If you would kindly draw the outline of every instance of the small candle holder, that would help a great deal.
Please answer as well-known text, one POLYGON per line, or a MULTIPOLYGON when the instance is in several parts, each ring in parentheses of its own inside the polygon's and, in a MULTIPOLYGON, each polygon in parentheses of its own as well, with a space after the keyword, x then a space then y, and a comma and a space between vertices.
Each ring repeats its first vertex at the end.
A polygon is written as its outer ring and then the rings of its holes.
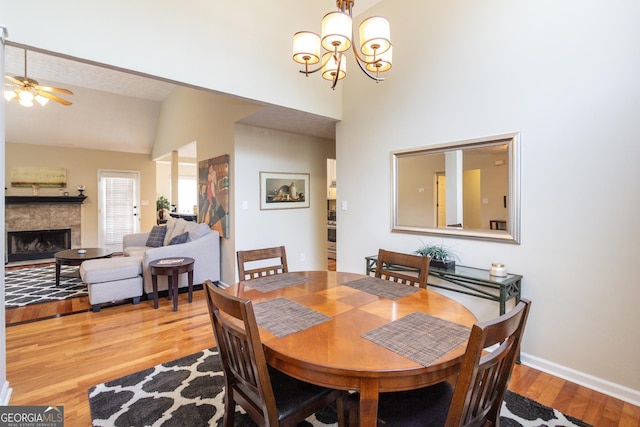
POLYGON ((505 264, 501 263, 492 263, 490 268, 488 273, 492 276, 499 277, 506 277, 507 275, 507 270, 505 264))
POLYGON ((79 185, 77 188, 77 189, 79 192, 79 197, 84 197, 83 191, 84 193, 85 189, 85 186, 83 185, 79 185))

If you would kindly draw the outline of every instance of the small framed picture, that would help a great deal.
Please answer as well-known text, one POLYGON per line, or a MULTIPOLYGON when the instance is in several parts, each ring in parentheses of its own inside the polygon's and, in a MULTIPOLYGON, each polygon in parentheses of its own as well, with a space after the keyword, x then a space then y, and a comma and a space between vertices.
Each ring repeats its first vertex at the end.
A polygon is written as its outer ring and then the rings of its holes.
POLYGON ((310 204, 309 191, 309 186, 310 174, 306 173, 288 173, 266 172, 260 172, 260 210, 278 209, 309 208, 310 204))

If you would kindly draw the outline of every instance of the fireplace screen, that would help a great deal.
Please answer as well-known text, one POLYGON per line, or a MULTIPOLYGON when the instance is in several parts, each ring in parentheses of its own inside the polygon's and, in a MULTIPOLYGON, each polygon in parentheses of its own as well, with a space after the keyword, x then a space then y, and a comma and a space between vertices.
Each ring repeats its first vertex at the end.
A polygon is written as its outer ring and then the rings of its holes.
POLYGON ((7 233, 7 262, 52 258, 55 253, 59 251, 71 248, 71 229, 59 229, 55 230, 14 231, 7 233))

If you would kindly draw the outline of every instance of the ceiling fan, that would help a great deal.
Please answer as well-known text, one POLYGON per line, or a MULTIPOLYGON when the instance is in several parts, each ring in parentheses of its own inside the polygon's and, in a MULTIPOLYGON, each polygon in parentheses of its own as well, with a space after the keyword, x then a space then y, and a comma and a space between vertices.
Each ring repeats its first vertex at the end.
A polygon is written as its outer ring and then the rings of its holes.
POLYGON ((68 106, 73 103, 52 93, 73 95, 73 92, 67 89, 51 87, 40 86, 38 81, 27 77, 27 51, 25 48, 24 63, 24 76, 4 76, 9 82, 4 84, 12 89, 5 90, 4 94, 7 101, 15 100, 19 100, 20 104, 26 107, 30 107, 34 105, 33 103, 34 99, 43 107, 50 99, 63 105, 68 106))

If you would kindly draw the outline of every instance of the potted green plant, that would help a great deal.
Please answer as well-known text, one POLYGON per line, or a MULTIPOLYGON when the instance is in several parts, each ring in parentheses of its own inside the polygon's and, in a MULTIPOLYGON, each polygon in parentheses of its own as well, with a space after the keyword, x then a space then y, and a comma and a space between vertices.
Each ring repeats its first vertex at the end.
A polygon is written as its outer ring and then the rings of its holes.
POLYGON ((432 244, 424 244, 416 250, 414 254, 430 257, 430 266, 435 268, 446 269, 451 269, 455 268, 455 259, 457 256, 448 248, 442 245, 432 244))
POLYGON ((168 217, 169 213, 170 204, 169 200, 165 197, 161 195, 157 198, 156 205, 158 215, 158 219, 160 220, 167 219, 164 217, 168 217))

